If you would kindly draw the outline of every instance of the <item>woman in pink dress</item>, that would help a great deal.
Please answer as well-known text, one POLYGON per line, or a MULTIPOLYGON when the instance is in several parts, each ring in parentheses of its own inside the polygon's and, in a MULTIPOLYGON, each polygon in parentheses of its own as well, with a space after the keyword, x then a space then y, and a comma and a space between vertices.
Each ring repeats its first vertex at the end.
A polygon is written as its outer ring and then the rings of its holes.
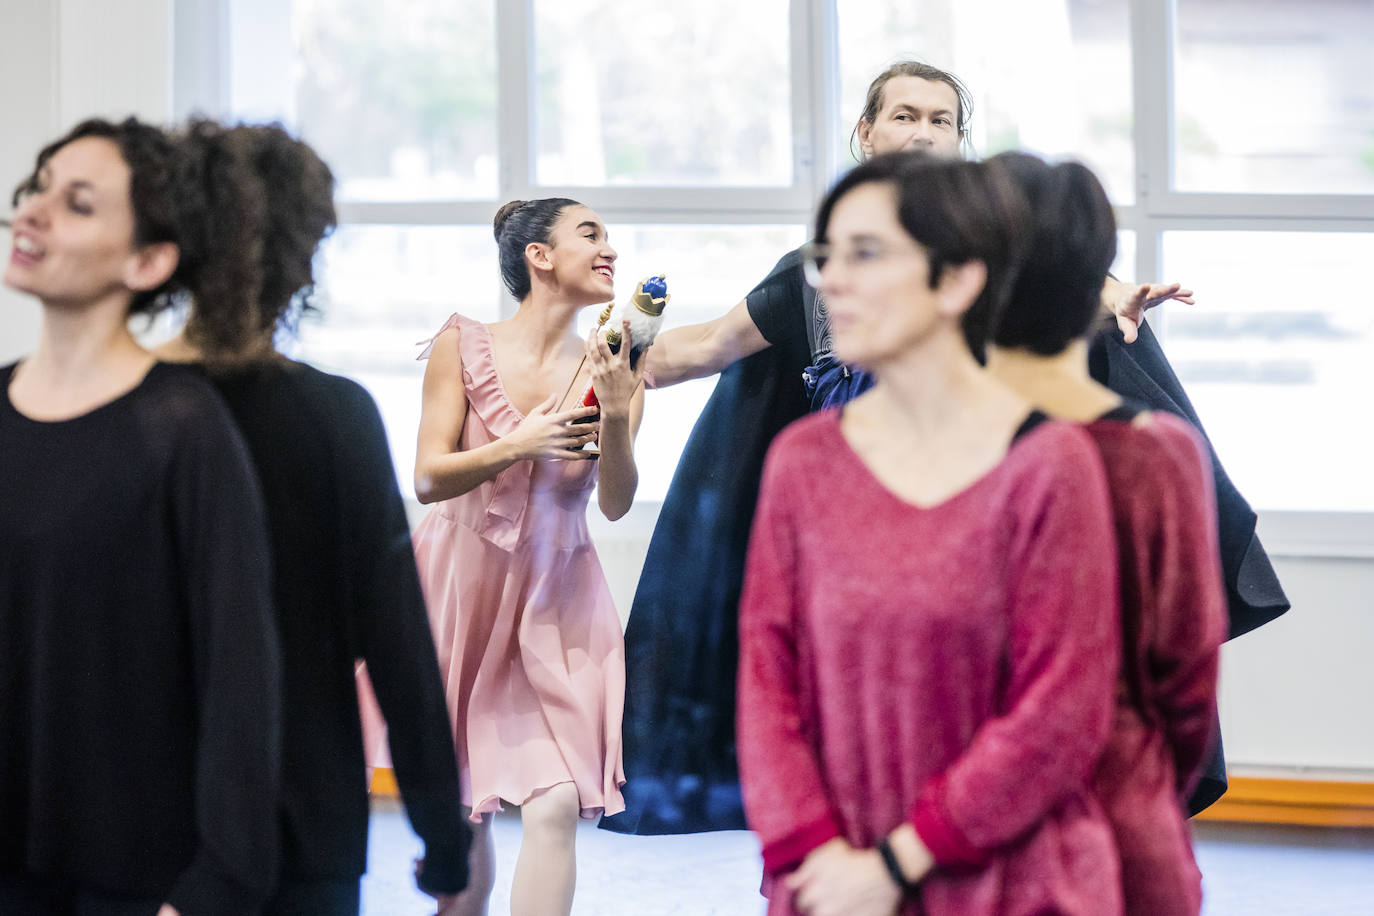
POLYGON ((836 355, 873 371, 875 387, 845 406, 798 420, 775 441, 765 467, 741 603, 738 728, 742 789, 748 820, 761 840, 770 915, 820 916, 1029 916, 1036 913, 1111 916, 1121 911, 1118 863, 1109 827, 1090 784, 1110 727, 1119 651, 1116 566, 1107 488, 1100 458, 1082 428, 1045 419, 975 362, 1013 270, 1025 210, 1008 179, 981 163, 935 161, 902 153, 870 160, 842 179, 820 208, 809 270, 828 304, 836 355))
POLYGON ((503 801, 521 806, 523 837, 512 890, 512 913, 569 913, 575 880, 574 838, 577 820, 622 810, 621 726, 624 686, 624 656, 620 621, 589 535, 585 512, 594 487, 602 513, 613 521, 629 511, 638 480, 632 448, 644 401, 640 373, 629 365, 629 338, 615 355, 598 334, 583 342, 573 328, 581 309, 612 300, 615 252, 596 213, 575 201, 559 198, 507 203, 493 220, 503 280, 520 305, 513 317, 489 326, 455 314, 428 348, 415 477, 419 501, 435 505, 414 532, 415 551, 455 730, 464 800, 476 828, 469 890, 441 902, 442 914, 484 913, 494 878, 489 820, 503 801), (594 383, 601 408, 559 409, 558 400, 577 372, 576 393, 594 383), (599 461, 580 449, 594 440, 599 445, 599 461))

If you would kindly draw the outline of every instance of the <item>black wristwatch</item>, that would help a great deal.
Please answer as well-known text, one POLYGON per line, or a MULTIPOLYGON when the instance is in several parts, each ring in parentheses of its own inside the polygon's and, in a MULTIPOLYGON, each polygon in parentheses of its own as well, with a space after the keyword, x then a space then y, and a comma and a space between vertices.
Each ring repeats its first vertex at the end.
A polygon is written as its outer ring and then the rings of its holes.
POLYGON ((917 889, 917 884, 907 879, 886 836, 878 840, 876 847, 890 876, 906 898, 915 896, 917 889))

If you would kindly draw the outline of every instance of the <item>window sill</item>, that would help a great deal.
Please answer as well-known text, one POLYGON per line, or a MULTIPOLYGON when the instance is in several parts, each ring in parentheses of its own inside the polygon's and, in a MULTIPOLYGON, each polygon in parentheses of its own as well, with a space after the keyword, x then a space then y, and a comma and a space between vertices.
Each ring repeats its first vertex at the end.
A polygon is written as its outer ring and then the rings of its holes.
POLYGON ((1309 558, 1374 559, 1374 513, 1358 512, 1260 511, 1257 530, 1266 551, 1272 557, 1309 558))

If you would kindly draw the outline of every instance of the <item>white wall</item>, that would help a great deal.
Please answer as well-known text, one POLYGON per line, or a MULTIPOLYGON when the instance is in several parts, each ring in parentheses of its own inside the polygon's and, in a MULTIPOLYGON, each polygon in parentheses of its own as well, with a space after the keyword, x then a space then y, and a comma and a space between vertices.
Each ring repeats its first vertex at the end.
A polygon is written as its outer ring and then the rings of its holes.
MULTIPOLYGON (((1276 544, 1276 567, 1295 607, 1285 618, 1228 646, 1223 658, 1223 720, 1229 760, 1241 767, 1350 771, 1358 778, 1374 779, 1374 719, 1366 705, 1374 695, 1374 668, 1367 656, 1374 648, 1374 557, 1323 558, 1324 549, 1276 544)), ((6 41, 0 59, 0 183, 0 188, 10 188, 25 172, 41 144, 84 116, 135 114, 164 121, 172 110, 172 0, 29 0, 25 2, 0 2, 0 33, 6 41)), ((597 542, 619 606, 627 611, 652 526, 655 507, 640 506, 621 524, 596 526, 597 542)), ((30 301, 0 290, 0 361, 7 362, 32 348, 37 334, 37 307, 30 301)), ((199 79, 213 90, 217 74, 212 66, 199 79)), ((1374 543, 1367 529, 1355 539, 1374 543)))
MULTIPOLYGON (((27 171, 40 147, 80 120, 95 115, 118 119, 131 114, 159 123, 168 119, 171 111, 172 0, 6 0, 0 7, 0 32, 6 48, 0 56, 0 143, 0 189, 5 196, 27 171)), ((0 288, 0 363, 7 363, 33 348, 37 338, 40 316, 35 302, 0 288)))
POLYGON ((1351 558, 1276 557, 1275 567, 1294 608, 1278 620, 1225 646, 1222 662, 1222 720, 1227 759, 1233 770, 1280 768, 1311 769, 1322 775, 1374 780, 1374 715, 1369 708, 1374 691, 1374 560, 1351 558))
POLYGON ((61 0, 48 0, 58 8, 57 100, 60 125, 65 126, 92 115, 118 118, 131 114, 160 123, 170 117, 172 88, 172 0, 61 0))
MULTIPOLYGON (((25 175, 42 143, 57 133, 56 3, 30 3, 7 2, 0 4, 0 36, 4 36, 5 53, 0 53, 0 86, 7 87, 0 95, 0 196, 5 197, 0 212, 8 212, 8 192, 25 175)), ((33 347, 38 331, 38 310, 35 303, 0 286, 0 365, 7 364, 33 347)), ((7 260, 9 248, 9 234, 0 229, 0 244, 7 260)))

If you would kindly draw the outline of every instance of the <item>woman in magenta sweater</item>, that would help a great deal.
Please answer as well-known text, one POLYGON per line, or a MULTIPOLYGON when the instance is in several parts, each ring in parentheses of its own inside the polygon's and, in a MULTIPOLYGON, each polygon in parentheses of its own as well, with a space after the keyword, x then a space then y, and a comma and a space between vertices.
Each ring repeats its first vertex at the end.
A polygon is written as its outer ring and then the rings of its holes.
POLYGON ((780 436, 768 457, 747 567, 740 625, 739 752, 746 813, 761 839, 770 914, 1112 914, 1121 911, 1118 857, 1090 781, 1110 727, 1119 649, 1115 555, 1105 474, 1090 438, 1076 425, 1037 422, 1029 404, 981 370, 975 358, 1005 291, 1025 210, 1008 178, 987 165, 899 156, 872 159, 843 178, 820 208, 810 263, 828 303, 837 356, 874 372, 874 389, 842 408, 804 418, 780 436))
POLYGON ((1184 803, 1208 751, 1215 712, 1218 651, 1227 623, 1210 463, 1201 437, 1184 421, 1170 414, 1138 410, 1089 377, 1086 340, 1094 330, 1096 290, 1116 253, 1116 226, 1108 198, 1092 172, 1075 162, 1052 167, 1030 154, 1011 153, 995 157, 1022 189, 1035 216, 1028 253, 991 341, 989 370, 1052 416, 1084 423, 1105 460, 1116 522, 1121 578, 1123 661, 1113 731, 1096 778, 1097 792, 1115 832, 1121 860, 1126 912, 1143 916, 1196 916, 1201 906, 1201 883, 1186 824, 1184 803))

